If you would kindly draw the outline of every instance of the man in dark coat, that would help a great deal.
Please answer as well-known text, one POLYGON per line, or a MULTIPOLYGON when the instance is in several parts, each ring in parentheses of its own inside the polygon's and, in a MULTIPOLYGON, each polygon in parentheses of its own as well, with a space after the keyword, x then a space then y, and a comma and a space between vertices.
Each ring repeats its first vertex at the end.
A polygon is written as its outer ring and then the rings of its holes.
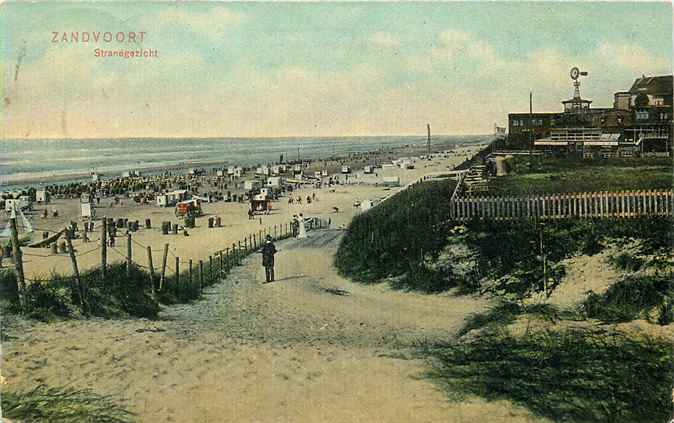
POLYGON ((272 242, 272 239, 270 235, 267 235, 265 244, 262 246, 261 251, 263 258, 262 263, 265 268, 266 283, 273 282, 274 280, 274 256, 277 252, 275 246, 272 242))

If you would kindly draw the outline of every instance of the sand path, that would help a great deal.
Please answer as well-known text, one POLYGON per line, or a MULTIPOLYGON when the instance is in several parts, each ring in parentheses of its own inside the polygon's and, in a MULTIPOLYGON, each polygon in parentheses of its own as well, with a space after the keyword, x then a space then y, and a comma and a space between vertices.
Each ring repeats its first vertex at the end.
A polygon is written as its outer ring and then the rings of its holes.
POLYGON ((29 326, 26 334, 5 344, 3 372, 9 384, 24 387, 40 383, 92 388, 98 392, 124 397, 141 422, 401 422, 525 422, 542 421, 505 401, 488 403, 477 399, 453 404, 437 386, 423 377, 428 364, 410 354, 417 341, 450 339, 468 314, 482 309, 487 303, 480 298, 402 293, 380 285, 357 285, 339 276, 331 264, 341 231, 315 231, 307 241, 289 240, 278 244, 277 283, 262 284, 264 275, 259 256, 252 256, 221 283, 206 289, 203 301, 165 309, 159 321, 132 320, 120 321, 74 321, 29 326))

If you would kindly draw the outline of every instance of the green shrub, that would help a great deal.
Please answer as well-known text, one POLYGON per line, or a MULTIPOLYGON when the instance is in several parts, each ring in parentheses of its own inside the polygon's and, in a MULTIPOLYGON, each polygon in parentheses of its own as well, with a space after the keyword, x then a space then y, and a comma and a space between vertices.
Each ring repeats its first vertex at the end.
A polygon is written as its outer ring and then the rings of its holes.
POLYGON ((644 265, 645 261, 644 259, 632 253, 628 252, 622 252, 611 258, 610 262, 616 267, 621 270, 633 272, 637 271, 644 265))
POLYGON ((504 327, 513 322, 518 316, 527 314, 537 316, 553 322, 558 320, 562 317, 560 311, 553 305, 545 303, 535 304, 525 304, 508 301, 501 301, 497 305, 492 307, 486 312, 472 314, 467 320, 466 324, 462 327, 458 334, 460 336, 464 335, 473 330, 477 329, 497 327, 504 327))
POLYGON ((39 385, 31 390, 18 392, 3 389, 1 397, 3 416, 18 422, 48 422, 71 423, 129 423, 133 421, 133 414, 126 410, 115 402, 109 397, 99 395, 87 389, 77 390, 66 387, 48 387, 44 385, 39 385))
POLYGON ((625 423, 639 423, 666 422, 671 413, 671 379, 673 360, 671 343, 667 340, 651 339, 636 340, 623 335, 575 329, 560 333, 550 332, 530 332, 523 335, 514 335, 501 330, 486 331, 466 342, 454 345, 434 345, 425 350, 434 360, 434 369, 429 375, 441 383, 452 397, 460 399, 467 395, 475 395, 491 400, 510 400, 554 421, 586 423, 602 422, 625 423))
POLYGON ((629 276, 611 286, 604 294, 590 293, 583 303, 583 308, 587 316, 591 318, 596 318, 606 322, 625 322, 640 318, 648 319, 651 312, 655 309, 659 310, 658 321, 666 325, 671 318, 672 281, 671 276, 659 276, 629 276))
POLYGON ((374 282, 387 277, 396 277, 419 269, 419 264, 426 258, 435 259, 446 243, 447 232, 450 227, 448 202, 451 194, 452 184, 442 181, 421 183, 401 192, 374 208, 355 217, 352 221, 347 232, 343 238, 336 256, 335 263, 340 273, 362 282, 374 282))

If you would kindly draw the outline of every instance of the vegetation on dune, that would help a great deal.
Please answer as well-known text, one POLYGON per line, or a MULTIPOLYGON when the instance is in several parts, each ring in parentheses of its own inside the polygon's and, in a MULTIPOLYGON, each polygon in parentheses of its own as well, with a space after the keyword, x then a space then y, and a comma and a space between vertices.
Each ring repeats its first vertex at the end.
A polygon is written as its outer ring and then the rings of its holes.
POLYGON ((606 322, 625 322, 637 319, 652 320, 662 325, 670 324, 674 319, 672 305, 674 289, 671 272, 669 275, 646 276, 642 275, 631 275, 615 283, 603 294, 590 293, 583 303, 583 308, 588 317, 599 319, 606 322))
POLYGON ((460 292, 491 291, 517 299, 543 290, 547 282, 548 289, 559 283, 565 273, 560 261, 578 254, 595 254, 603 250, 609 240, 640 237, 642 253, 659 253, 671 245, 671 234, 662 228, 671 228, 674 221, 671 217, 648 217, 616 221, 608 219, 571 219, 537 222, 533 220, 504 221, 475 220, 463 223, 452 222, 448 214, 448 204, 453 184, 443 181, 423 183, 397 194, 382 204, 354 218, 337 252, 336 265, 342 274, 364 283, 374 283, 388 278, 394 287, 431 292, 439 292, 458 287, 460 292))
POLYGON ((3 416, 16 421, 25 422, 94 423, 129 423, 133 421, 133 414, 116 403, 111 397, 99 395, 87 389, 80 390, 64 387, 50 387, 43 385, 39 385, 30 390, 18 392, 3 389, 1 397, 3 416))
POLYGON ((629 159, 587 160, 573 156, 565 157, 534 157, 530 165, 528 157, 518 156, 512 160, 512 171, 510 175, 491 179, 489 187, 489 195, 514 195, 534 193, 583 192, 594 191, 672 189, 671 159, 629 159))
MULTIPOLYGON (((81 298, 79 288, 75 277, 53 274, 42 280, 27 283, 25 295, 26 305, 22 310, 18 300, 16 276, 12 270, 0 270, 0 284, 5 302, 3 306, 8 311, 23 314, 30 318, 47 321, 59 318, 76 318, 84 316, 92 316, 108 318, 140 317, 147 318, 156 318, 160 309, 159 304, 168 304, 188 302, 199 298, 201 294, 198 270, 193 271, 191 284, 188 271, 182 271, 178 281, 175 274, 167 275, 162 291, 158 290, 159 274, 154 274, 155 293, 153 297, 149 272, 133 264, 129 277, 126 272, 126 265, 121 262, 108 266, 105 279, 102 280, 98 269, 88 271, 80 274, 85 297, 81 298)), ((214 284, 229 269, 226 265, 221 269, 215 261, 212 270, 207 262, 204 266, 203 286, 214 284)))
MULTIPOLYGON (((452 184, 442 181, 434 181, 417 185, 399 193, 376 207, 355 217, 343 239, 336 257, 336 267, 344 274, 358 281, 365 282, 374 282, 383 278, 400 276, 404 274, 416 274, 424 271, 419 265, 425 256, 437 256, 446 241, 445 237, 437 235, 447 233, 450 228, 448 203, 451 194, 452 184)), ((443 290, 442 286, 428 286, 428 291, 443 290)))
POLYGON ((646 423, 667 421, 671 413, 671 374, 674 369, 671 343, 666 340, 646 338, 636 340, 620 334, 586 329, 568 329, 562 332, 531 332, 521 335, 514 335, 504 330, 495 329, 485 331, 472 339, 455 345, 432 345, 426 351, 434 360, 434 369, 429 375, 443 385, 452 398, 459 400, 468 395, 478 396, 491 400, 508 399, 554 421, 583 422, 646 423))
MULTIPOLYGON (((467 395, 510 400, 554 421, 633 423, 665 421, 671 416, 671 376, 674 364, 671 340, 644 338, 631 334, 605 331, 606 326, 591 322, 572 324, 567 320, 597 319, 610 324, 644 318, 662 325, 674 322, 671 249, 674 220, 671 216, 624 219, 586 219, 498 221, 480 220, 453 222, 448 215, 448 204, 453 185, 445 181, 419 184, 353 219, 336 255, 336 265, 341 273, 365 284, 386 280, 395 287, 435 293, 457 287, 457 293, 492 292, 502 300, 486 312, 473 314, 458 334, 464 337, 456 344, 432 345, 424 349, 436 365, 431 375, 444 385, 451 397, 461 399, 467 395), (617 268, 634 273, 623 278, 602 295, 590 294, 578 309, 563 310, 549 304, 527 304, 526 297, 563 282, 565 259, 578 255, 594 255, 613 245, 631 245, 630 250, 622 249, 610 259, 617 268), (549 331, 538 329, 521 334, 509 332, 508 326, 525 315, 551 322, 549 331), (561 328, 582 325, 585 329, 561 328)), ((628 189, 671 188, 671 162, 618 160, 610 162, 559 158, 535 162, 531 172, 523 159, 515 159, 515 176, 496 179, 497 192, 512 194, 534 191, 553 192, 628 189)))

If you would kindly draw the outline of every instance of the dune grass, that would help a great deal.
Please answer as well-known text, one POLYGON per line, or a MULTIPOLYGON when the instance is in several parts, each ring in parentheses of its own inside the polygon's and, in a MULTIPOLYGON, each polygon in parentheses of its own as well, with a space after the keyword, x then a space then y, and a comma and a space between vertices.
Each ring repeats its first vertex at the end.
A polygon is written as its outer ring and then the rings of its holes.
POLYGON ((597 319, 607 322, 625 322, 637 319, 653 320, 662 325, 666 325, 674 321, 672 306, 674 294, 674 284, 671 273, 662 275, 630 275, 612 285, 604 294, 590 293, 583 303, 584 310, 588 317, 597 319))
POLYGON ((562 332, 532 332, 516 336, 503 329, 486 330, 472 339, 459 344, 433 345, 426 349, 434 364, 433 370, 427 375, 442 385, 453 400, 461 400, 468 396, 476 396, 491 400, 507 399, 553 421, 585 423, 643 423, 666 422, 672 413, 671 382, 673 357, 671 343, 666 340, 647 338, 636 340, 620 334, 594 329, 568 329, 562 332))
POLYGON ((532 193, 550 193, 627 190, 672 189, 672 166, 671 159, 633 159, 587 160, 575 156, 563 157, 533 157, 530 166, 528 157, 516 156, 512 163, 513 172, 509 175, 492 179, 489 185, 489 195, 514 195, 532 193))
POLYGON ((116 402, 112 397, 99 395, 88 389, 78 390, 66 387, 49 387, 45 385, 39 385, 32 389, 25 391, 15 391, 3 389, 0 395, 3 416, 17 422, 92 423, 132 423, 134 415, 116 402))
POLYGON ((158 290, 159 275, 154 274, 155 293, 153 297, 150 283, 149 272, 134 265, 127 277, 126 264, 116 263, 107 267, 105 280, 102 280, 98 268, 81 273, 81 279, 84 295, 82 299, 75 277, 53 274, 40 280, 29 282, 25 293, 26 305, 22 309, 18 300, 16 277, 13 271, 6 269, 0 272, 0 284, 6 301, 2 304, 5 311, 22 314, 29 318, 46 321, 62 318, 78 318, 88 316, 108 318, 119 318, 138 317, 154 319, 158 316, 161 304, 185 303, 198 299, 201 294, 201 288, 214 284, 228 271, 230 267, 221 267, 214 261, 212 270, 207 262, 204 266, 203 286, 198 276, 198 270, 194 270, 190 283, 188 270, 182 270, 179 278, 174 274, 167 276, 162 290, 158 290))

